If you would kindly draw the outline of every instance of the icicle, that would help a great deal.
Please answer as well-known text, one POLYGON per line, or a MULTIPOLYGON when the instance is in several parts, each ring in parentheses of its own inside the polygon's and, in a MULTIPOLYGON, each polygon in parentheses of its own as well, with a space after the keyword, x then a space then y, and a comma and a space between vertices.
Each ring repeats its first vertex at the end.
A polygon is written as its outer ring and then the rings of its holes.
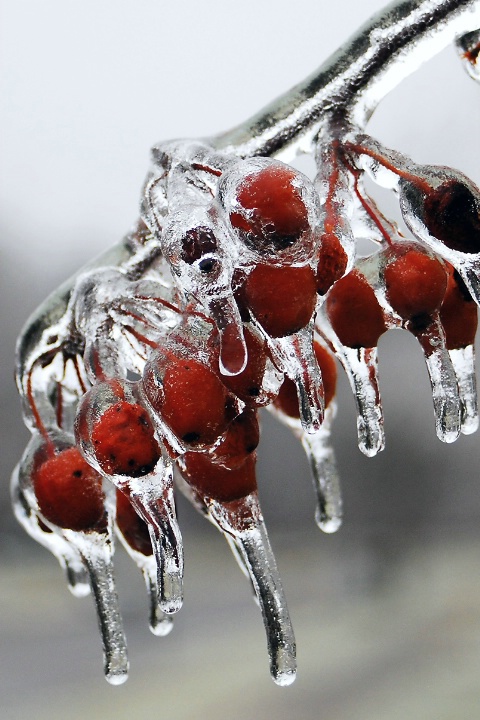
POLYGON ((456 375, 448 352, 445 345, 444 331, 437 314, 424 333, 415 333, 415 334, 423 349, 431 384, 436 426, 436 432, 439 439, 447 443, 454 442, 459 436, 461 425, 461 408, 456 375))
POLYGON ((103 643, 104 657, 104 671, 106 679, 111 685, 120 685, 128 679, 128 664, 126 640, 119 608, 113 573, 113 544, 110 530, 106 532, 77 532, 70 530, 63 530, 64 537, 75 547, 82 558, 88 573, 92 592, 95 602, 99 627, 103 643))
POLYGON ((280 368, 296 385, 299 402, 301 424, 307 433, 314 433, 318 431, 322 424, 324 412, 324 395, 321 375, 313 349, 313 332, 314 326, 313 319, 310 323, 297 332, 288 336, 270 339, 268 343, 279 360, 280 368))
POLYGON ((331 423, 336 411, 335 403, 327 408, 322 426, 315 434, 301 433, 301 441, 309 460, 317 499, 315 519, 318 526, 324 533, 335 533, 342 524, 343 514, 343 504, 335 455, 331 442, 331 423))
POLYGON ((473 344, 464 348, 449 350, 449 354, 455 373, 457 380, 461 405, 461 432, 466 435, 474 433, 478 428, 479 423, 477 397, 477 388, 475 368, 475 350, 473 344))
POLYGON ((299 420, 294 417, 287 415, 280 405, 276 404, 268 409, 282 422, 289 427, 293 433, 301 442, 309 461, 317 502, 315 516, 316 523, 324 533, 335 533, 342 524, 343 514, 343 506, 339 478, 334 450, 331 444, 331 433, 332 421, 336 414, 336 401, 331 401, 325 411, 324 420, 319 430, 312 435, 305 432, 299 420))
MULTIPOLYGON (((153 493, 138 487, 133 490, 133 482, 130 486, 130 500, 137 511, 148 525, 153 549, 157 565, 157 573, 159 602, 161 610, 166 613, 176 613, 181 608, 183 601, 183 545, 176 517, 173 487, 165 487, 160 500, 156 492, 153 493)), ((166 474, 171 484, 172 472, 170 462, 165 469, 166 473, 157 474, 158 481, 165 485, 166 474)))
POLYGON ((378 353, 377 348, 360 348, 356 349, 345 347, 336 353, 346 372, 355 398, 357 413, 357 427, 359 448, 367 457, 372 457, 384 449, 385 443, 383 413, 378 382, 378 353))
POLYGON ((152 557, 147 559, 142 568, 142 572, 146 586, 149 600, 149 627, 151 632, 156 636, 163 637, 169 634, 173 628, 173 617, 163 612, 159 603, 157 569, 156 559, 152 557))
POLYGON ((212 519, 225 534, 234 538, 235 549, 241 555, 244 565, 247 569, 261 608, 267 639, 267 643, 270 660, 270 672, 275 683, 284 686, 293 683, 296 673, 296 647, 294 635, 280 578, 259 505, 256 493, 252 493, 241 500, 229 503, 221 503, 217 501, 209 501, 208 508, 212 519))
POLYGON ((153 551, 148 527, 136 511, 127 496, 117 489, 116 500, 116 518, 115 529, 120 540, 125 549, 142 573, 146 585, 149 602, 149 627, 152 633, 157 636, 165 636, 173 629, 173 620, 171 616, 164 613, 160 608, 159 599, 157 573, 157 563, 153 551))

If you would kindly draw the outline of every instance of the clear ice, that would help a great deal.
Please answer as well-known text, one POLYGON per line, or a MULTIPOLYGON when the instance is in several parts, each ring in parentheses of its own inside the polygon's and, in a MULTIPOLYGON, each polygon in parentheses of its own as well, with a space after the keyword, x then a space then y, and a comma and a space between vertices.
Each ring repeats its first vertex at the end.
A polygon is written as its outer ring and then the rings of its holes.
POLYGON ((384 449, 385 439, 378 367, 378 338, 389 329, 406 328, 420 341, 430 378, 437 436, 447 443, 478 428, 474 343, 480 299, 480 190, 458 170, 419 164, 368 136, 365 127, 383 96, 431 56, 452 42, 469 76, 479 81, 480 0, 399 0, 367 23, 310 77, 249 120, 223 134, 202 140, 178 140, 156 144, 141 196, 139 221, 124 239, 51 295, 26 324, 17 344, 16 376, 25 422, 33 436, 11 480, 13 511, 28 534, 57 557, 74 596, 93 595, 104 651, 104 674, 112 685, 125 681, 128 671, 126 643, 115 587, 113 565, 115 534, 146 579, 149 628, 159 637, 170 632, 183 600, 183 545, 175 509, 175 492, 180 491, 222 532, 253 588, 264 621, 271 674, 277 685, 290 685, 296 674, 295 640, 279 574, 258 502, 255 453, 259 440, 258 411, 265 406, 298 437, 310 463, 316 498, 316 523, 325 532, 335 532, 343 520, 343 507, 331 433, 336 409, 334 372, 318 360, 315 336, 334 354, 348 377, 357 407, 358 448, 369 457, 384 449), (394 193, 412 238, 403 237, 365 189, 364 177, 394 193), (285 163, 298 153, 310 153, 317 163, 314 182, 285 163), (377 250, 363 257, 358 249, 368 239, 377 250), (415 281, 422 267, 428 268, 422 282, 415 281))

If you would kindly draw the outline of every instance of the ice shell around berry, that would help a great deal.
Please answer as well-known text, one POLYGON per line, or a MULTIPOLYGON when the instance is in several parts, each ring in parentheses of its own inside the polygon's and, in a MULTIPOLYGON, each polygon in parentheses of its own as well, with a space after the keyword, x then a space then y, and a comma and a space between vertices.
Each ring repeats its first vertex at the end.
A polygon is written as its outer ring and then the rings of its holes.
POLYGON ((307 262, 315 250, 314 232, 319 222, 319 201, 312 182, 303 174, 278 161, 260 157, 246 159, 233 164, 220 180, 218 191, 219 201, 238 248, 240 263, 249 266, 260 260, 272 262, 276 265, 307 262))

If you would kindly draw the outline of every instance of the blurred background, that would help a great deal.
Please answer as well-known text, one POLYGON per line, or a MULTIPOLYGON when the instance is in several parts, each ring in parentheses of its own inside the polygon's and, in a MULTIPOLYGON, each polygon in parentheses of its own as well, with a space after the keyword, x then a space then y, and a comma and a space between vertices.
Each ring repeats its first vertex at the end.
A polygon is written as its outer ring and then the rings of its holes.
MULTIPOLYGON (((357 450, 353 397, 339 372, 339 408, 334 435, 345 500, 345 526, 334 536, 323 535, 313 523, 314 501, 306 459, 289 432, 265 417, 259 463, 260 496, 282 576, 297 637, 299 672, 295 685, 281 690, 271 683, 260 615, 223 539, 180 498, 179 511, 186 552, 186 601, 170 637, 155 639, 147 629, 147 604, 141 576, 119 549, 117 569, 119 593, 130 648, 131 676, 126 686, 110 688, 102 677, 101 649, 92 602, 71 597, 56 561, 18 528, 9 507, 9 476, 27 441, 13 382, 14 341, 29 314, 61 282, 91 258, 118 240, 134 223, 151 144, 168 138, 208 136, 237 124, 309 74, 384 3, 378 0, 337 4, 316 0, 245 0, 241 3, 89 0, 0 0, 0 200, 1 304, 0 667, 1 717, 6 720, 43 719, 130 720, 135 717, 174 717, 178 720, 266 718, 314 720, 478 719, 480 710, 480 535, 479 448, 477 436, 463 437, 450 447, 436 440, 427 374, 415 340, 403 332, 389 333, 380 343, 381 384, 386 419, 387 449, 370 461, 357 450)), ((368 129, 386 144, 411 155, 418 161, 456 166, 480 185, 480 89, 466 76, 451 48, 431 60, 382 103, 368 129)), ((312 165, 302 158, 297 166, 311 174, 312 165)))

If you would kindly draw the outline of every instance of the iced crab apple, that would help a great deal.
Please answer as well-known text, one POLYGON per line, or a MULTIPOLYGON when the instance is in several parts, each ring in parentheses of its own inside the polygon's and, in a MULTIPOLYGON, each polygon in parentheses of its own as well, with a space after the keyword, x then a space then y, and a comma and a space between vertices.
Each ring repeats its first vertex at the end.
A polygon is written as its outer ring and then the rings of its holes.
POLYGON ((112 522, 101 476, 87 463, 66 433, 57 431, 46 433, 44 428, 45 436, 30 443, 19 467, 19 489, 43 523, 43 527, 59 537, 62 544, 68 546, 67 560, 79 558, 88 578, 95 604, 103 643, 104 663, 104 673, 107 680, 114 685, 123 683, 128 677, 128 661, 126 644, 113 575, 113 549, 112 522))
POLYGON ((417 164, 365 135, 365 127, 382 96, 433 52, 454 41, 469 75, 477 79, 480 0, 416 0, 395 3, 365 26, 315 74, 248 121, 226 133, 203 141, 178 140, 157 145, 142 195, 140 221, 123 241, 52 295, 29 322, 20 339, 17 354, 17 379, 27 425, 34 435, 14 479, 14 501, 21 523, 45 545, 49 534, 62 539, 62 546, 49 545, 63 562, 82 560, 90 576, 103 632, 107 677, 114 683, 126 678, 127 660, 112 578, 112 529, 116 489, 116 533, 145 576, 151 600, 150 627, 158 635, 172 627, 169 614, 181 606, 183 556, 173 497, 172 463, 184 473, 177 482, 193 503, 222 531, 252 583, 263 613, 272 677, 281 685, 295 677, 295 642, 276 565, 266 533, 256 491, 255 454, 259 436, 256 410, 265 405, 300 438, 310 460, 317 493, 317 523, 327 532, 338 528, 343 514, 330 436, 335 409, 333 364, 327 350, 313 350, 314 329, 346 368, 357 400, 360 448, 370 456, 383 447, 383 423, 377 379, 376 344, 385 329, 406 326, 422 344, 430 371, 439 437, 448 441, 478 425, 473 344, 478 313, 470 298, 480 302, 479 190, 458 171, 417 164), (398 194, 404 218, 420 248, 413 248, 382 215, 363 186, 364 173, 398 194), (298 152, 313 153, 317 169, 314 183, 282 161, 298 152), (355 248, 366 237, 381 245, 377 257, 355 260, 355 248), (76 449, 72 440, 76 413, 76 449), (436 254, 456 269, 441 264, 436 254), (82 491, 73 485, 82 478, 82 491))
POLYGON ((118 489, 127 494, 131 503, 148 526, 157 566, 158 600, 160 610, 165 613, 176 613, 183 603, 183 548, 177 520, 173 490, 172 463, 166 452, 161 449, 159 439, 144 403, 140 383, 116 379, 99 381, 85 394, 80 403, 75 428, 77 441, 84 455, 103 477, 113 483, 118 489))
POLYGON ((75 446, 35 461, 31 480, 41 514, 47 521, 59 527, 75 531, 105 530, 106 524, 105 500, 102 488, 102 478, 86 461, 75 446))

